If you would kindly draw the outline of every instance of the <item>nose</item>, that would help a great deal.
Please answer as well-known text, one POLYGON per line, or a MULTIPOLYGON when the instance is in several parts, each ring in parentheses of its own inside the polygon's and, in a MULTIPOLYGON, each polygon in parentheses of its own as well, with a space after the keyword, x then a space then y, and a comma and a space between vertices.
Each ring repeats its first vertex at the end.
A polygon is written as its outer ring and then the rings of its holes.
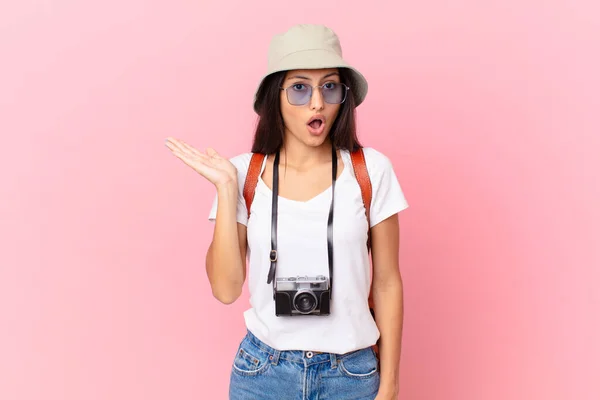
POLYGON ((322 94, 321 89, 320 87, 314 87, 312 91, 311 99, 310 102, 310 106, 311 110, 322 110, 324 107, 324 102, 322 94))

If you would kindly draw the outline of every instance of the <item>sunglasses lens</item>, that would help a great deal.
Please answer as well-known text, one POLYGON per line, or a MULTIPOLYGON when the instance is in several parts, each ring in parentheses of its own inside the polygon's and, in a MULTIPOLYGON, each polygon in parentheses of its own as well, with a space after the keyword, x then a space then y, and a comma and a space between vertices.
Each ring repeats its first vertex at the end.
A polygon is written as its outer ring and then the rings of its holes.
POLYGON ((331 82, 332 83, 327 83, 323 85, 322 90, 323 98, 326 103, 333 104, 338 104, 342 103, 345 99, 346 93, 346 88, 343 84, 331 82))
POLYGON ((288 101, 293 105, 301 105, 305 104, 310 100, 312 92, 312 88, 310 86, 302 84, 297 84, 292 86, 287 89, 287 93, 288 101))

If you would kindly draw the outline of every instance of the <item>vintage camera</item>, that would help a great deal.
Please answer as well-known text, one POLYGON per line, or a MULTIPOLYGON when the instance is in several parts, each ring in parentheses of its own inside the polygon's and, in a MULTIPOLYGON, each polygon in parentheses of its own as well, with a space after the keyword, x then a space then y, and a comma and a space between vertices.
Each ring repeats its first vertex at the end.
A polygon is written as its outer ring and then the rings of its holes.
POLYGON ((279 316, 314 315, 329 315, 330 311, 330 290, 329 279, 322 275, 313 277, 303 276, 276 278, 275 293, 274 292, 276 315, 279 316))

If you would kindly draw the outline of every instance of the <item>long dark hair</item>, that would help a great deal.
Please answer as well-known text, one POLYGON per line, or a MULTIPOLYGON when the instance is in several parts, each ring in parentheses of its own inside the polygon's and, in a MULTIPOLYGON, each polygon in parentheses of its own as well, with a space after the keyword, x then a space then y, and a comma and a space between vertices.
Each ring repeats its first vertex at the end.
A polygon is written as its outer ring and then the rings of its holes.
MULTIPOLYGON (((255 153, 274 154, 283 144, 285 128, 280 105, 280 89, 286 74, 286 70, 269 75, 265 79, 259 88, 257 94, 259 119, 256 128, 251 151, 255 153)), ((350 73, 344 68, 339 69, 341 82, 350 87, 346 99, 342 105, 335 121, 331 128, 329 136, 335 149, 342 149, 353 151, 362 147, 358 140, 356 131, 355 100, 353 92, 355 86, 350 73)))

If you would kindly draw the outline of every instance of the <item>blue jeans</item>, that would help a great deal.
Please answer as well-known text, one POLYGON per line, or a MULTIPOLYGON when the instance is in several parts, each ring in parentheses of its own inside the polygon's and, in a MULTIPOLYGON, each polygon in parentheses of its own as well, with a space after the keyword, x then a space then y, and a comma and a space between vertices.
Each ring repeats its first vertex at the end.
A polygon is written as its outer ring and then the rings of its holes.
POLYGON ((248 331, 238 349, 233 363, 230 380, 229 400, 373 400, 378 393, 380 378, 378 360, 372 348, 368 348, 341 355, 330 353, 321 353, 306 351, 278 351, 268 346, 248 331))

